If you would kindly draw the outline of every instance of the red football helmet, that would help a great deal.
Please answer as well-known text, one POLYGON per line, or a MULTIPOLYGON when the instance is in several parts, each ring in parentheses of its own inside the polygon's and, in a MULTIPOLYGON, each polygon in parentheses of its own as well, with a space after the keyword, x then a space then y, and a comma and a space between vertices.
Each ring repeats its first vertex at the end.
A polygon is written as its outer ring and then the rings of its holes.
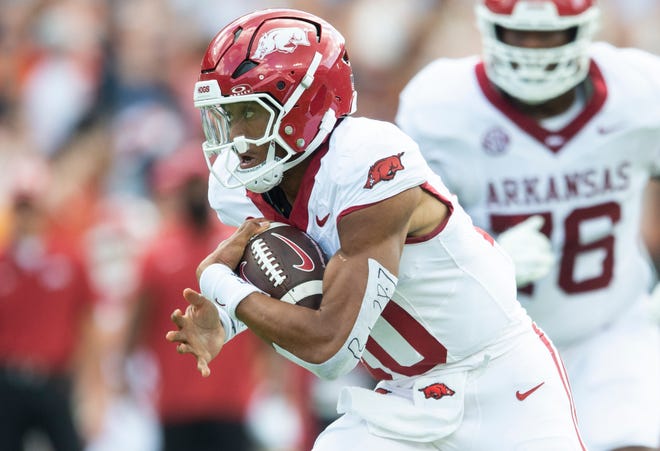
POLYGON ((229 188, 244 186, 254 192, 265 192, 280 182, 283 172, 299 163, 316 149, 326 138, 335 125, 337 118, 351 114, 355 109, 356 103, 352 72, 342 35, 327 22, 309 13, 288 9, 270 9, 252 13, 239 18, 222 29, 210 43, 202 61, 200 77, 194 88, 194 104, 201 110, 203 127, 206 138, 203 147, 208 166, 220 183, 229 188), (223 107, 229 103, 255 101, 271 115, 263 136, 258 138, 241 136, 231 139, 229 135, 229 119, 223 107), (244 153, 250 145, 261 145, 270 143, 267 159, 257 167, 241 171, 235 152, 244 153), (230 175, 222 176, 212 168, 218 164, 224 164, 230 175), (275 143, 288 154, 282 158, 275 156, 275 143))
POLYGON ((482 0, 475 6, 478 24, 482 34, 484 61, 487 75, 492 82, 507 93, 530 104, 538 104, 561 95, 581 82, 587 75, 589 67, 588 47, 596 31, 600 14, 595 0, 482 0), (550 48, 525 48, 507 45, 498 38, 497 27, 516 30, 531 31, 561 31, 575 28, 575 38, 566 45, 550 48))

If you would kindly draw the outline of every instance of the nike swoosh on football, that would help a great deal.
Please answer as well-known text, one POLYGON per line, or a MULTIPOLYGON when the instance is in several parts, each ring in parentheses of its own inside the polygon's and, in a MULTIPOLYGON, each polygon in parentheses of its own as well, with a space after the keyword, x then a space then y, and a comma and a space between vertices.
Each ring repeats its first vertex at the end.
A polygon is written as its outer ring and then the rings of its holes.
POLYGON ((287 238, 277 233, 271 234, 282 241, 290 247, 302 260, 301 264, 293 265, 292 266, 297 269, 302 271, 309 272, 313 271, 315 267, 314 263, 310 256, 301 248, 298 245, 287 238))
POLYGON ((516 393, 516 397, 519 401, 523 401, 524 400, 542 386, 546 382, 541 382, 541 383, 527 391, 523 392, 517 391, 516 393))
POLYGON ((327 214, 327 215, 322 218, 321 218, 318 216, 316 216, 316 222, 319 227, 323 227, 327 221, 330 215, 330 213, 327 214))

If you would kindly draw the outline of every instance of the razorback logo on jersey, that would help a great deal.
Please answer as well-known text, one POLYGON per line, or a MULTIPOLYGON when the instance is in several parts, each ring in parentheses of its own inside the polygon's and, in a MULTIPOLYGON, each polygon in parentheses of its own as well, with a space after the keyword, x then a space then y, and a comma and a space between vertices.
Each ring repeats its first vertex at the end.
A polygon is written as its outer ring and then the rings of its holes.
POLYGON ((423 393, 426 399, 434 399, 438 400, 445 396, 453 396, 455 393, 455 391, 451 389, 443 383, 434 383, 418 390, 423 393))
POLYGON ((367 180, 364 186, 365 189, 371 189, 378 183, 382 181, 388 181, 393 179, 398 171, 405 169, 401 161, 401 158, 404 152, 384 158, 377 161, 371 166, 368 173, 367 180))
POLYGON ((252 56, 253 59, 262 59, 266 56, 274 52, 289 53, 293 53, 299 45, 306 46, 311 46, 305 31, 301 28, 295 27, 277 28, 269 31, 262 36, 259 40, 257 48, 252 56))

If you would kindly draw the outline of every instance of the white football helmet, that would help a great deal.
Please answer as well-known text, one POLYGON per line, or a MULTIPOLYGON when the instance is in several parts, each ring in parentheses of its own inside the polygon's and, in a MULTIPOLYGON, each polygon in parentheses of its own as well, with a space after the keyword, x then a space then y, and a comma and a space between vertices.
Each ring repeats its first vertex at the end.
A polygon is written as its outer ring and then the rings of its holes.
POLYGON ((600 12, 595 0, 480 0, 476 6, 477 22, 482 35, 484 64, 487 76, 496 85, 508 94, 529 104, 539 104, 557 97, 576 86, 585 79, 589 69, 588 47, 598 27, 600 12), (505 44, 498 37, 499 27, 508 29, 528 31, 560 31, 575 28, 575 38, 569 43, 558 47, 548 48, 523 48, 505 44))

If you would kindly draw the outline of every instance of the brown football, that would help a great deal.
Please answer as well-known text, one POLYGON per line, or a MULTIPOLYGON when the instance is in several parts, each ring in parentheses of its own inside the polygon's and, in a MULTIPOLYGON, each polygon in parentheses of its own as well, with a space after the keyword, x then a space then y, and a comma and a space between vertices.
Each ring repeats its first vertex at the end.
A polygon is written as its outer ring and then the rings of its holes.
POLYGON ((319 308, 322 297, 322 281, 327 259, 320 247, 307 233, 290 225, 279 222, 273 222, 267 230, 255 236, 251 239, 237 268, 238 274, 245 280, 251 283, 271 296, 287 302, 315 309, 319 308))

